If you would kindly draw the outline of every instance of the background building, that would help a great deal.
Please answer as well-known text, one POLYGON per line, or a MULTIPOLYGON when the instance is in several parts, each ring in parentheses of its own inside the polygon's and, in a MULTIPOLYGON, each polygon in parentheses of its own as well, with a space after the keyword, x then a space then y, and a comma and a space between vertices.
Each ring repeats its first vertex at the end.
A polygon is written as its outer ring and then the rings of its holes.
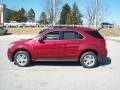
POLYGON ((2 24, 6 22, 9 22, 10 18, 11 13, 12 15, 13 10, 11 10, 5 7, 7 6, 4 4, 0 4, 0 24, 2 24))

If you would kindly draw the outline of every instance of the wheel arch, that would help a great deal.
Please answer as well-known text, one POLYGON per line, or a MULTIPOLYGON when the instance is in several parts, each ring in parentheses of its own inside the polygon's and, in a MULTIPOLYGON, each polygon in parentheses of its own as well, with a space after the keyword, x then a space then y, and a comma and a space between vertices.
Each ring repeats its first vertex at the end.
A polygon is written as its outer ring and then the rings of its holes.
POLYGON ((31 54, 28 50, 22 48, 20 49, 16 49, 13 54, 12 57, 12 61, 14 61, 14 56, 16 52, 20 51, 24 51, 28 52, 28 53, 30 57, 30 59, 32 59, 32 55, 31 54))
POLYGON ((92 49, 88 49, 84 50, 80 53, 79 58, 80 59, 82 55, 86 52, 91 52, 95 53, 96 57, 98 54, 98 52, 96 50, 92 49))

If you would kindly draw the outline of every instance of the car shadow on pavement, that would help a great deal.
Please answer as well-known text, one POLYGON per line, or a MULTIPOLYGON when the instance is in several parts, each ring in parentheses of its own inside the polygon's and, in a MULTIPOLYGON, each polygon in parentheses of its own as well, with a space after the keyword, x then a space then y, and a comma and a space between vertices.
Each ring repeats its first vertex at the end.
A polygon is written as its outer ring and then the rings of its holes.
POLYGON ((60 61, 36 61, 32 62, 31 66, 40 66, 38 65, 47 66, 81 66, 79 62, 74 62, 60 61))
POLYGON ((0 35, 1 36, 12 35, 12 33, 8 33, 0 35))
POLYGON ((110 57, 106 57, 103 61, 99 62, 100 67, 101 66, 105 66, 111 64, 111 58, 110 57))
MULTIPOLYGON (((36 61, 32 62, 33 63, 29 66, 80 66, 82 65, 78 62, 72 61, 71 62, 65 61, 36 61)), ((97 67, 101 66, 105 66, 111 64, 111 58, 107 57, 101 62, 100 61, 97 67)))
POLYGON ((7 34, 3 34, 6 35, 12 35, 12 33, 5 33, 7 34))

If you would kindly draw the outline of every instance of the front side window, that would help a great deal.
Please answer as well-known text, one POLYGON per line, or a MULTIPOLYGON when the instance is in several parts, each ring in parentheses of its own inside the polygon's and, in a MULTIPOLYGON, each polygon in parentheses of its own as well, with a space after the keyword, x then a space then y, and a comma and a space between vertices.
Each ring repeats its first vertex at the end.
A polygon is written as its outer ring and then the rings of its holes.
POLYGON ((60 36, 59 32, 57 31, 53 32, 51 32, 49 33, 44 36, 44 40, 59 40, 60 36))
POLYGON ((73 31, 64 31, 63 34, 63 39, 66 40, 79 39, 83 39, 84 37, 77 32, 73 31))

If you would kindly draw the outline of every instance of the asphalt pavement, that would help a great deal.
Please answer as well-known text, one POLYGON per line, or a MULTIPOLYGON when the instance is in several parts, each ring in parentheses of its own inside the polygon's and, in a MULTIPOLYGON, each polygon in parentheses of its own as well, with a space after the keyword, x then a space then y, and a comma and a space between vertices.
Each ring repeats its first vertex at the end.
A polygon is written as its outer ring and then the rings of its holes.
POLYGON ((108 53, 108 57, 103 61, 105 62, 100 63, 101 65, 95 68, 89 69, 84 68, 77 63, 75 62, 35 62, 29 67, 18 67, 8 60, 7 55, 7 51, 9 43, 10 43, 17 40, 25 38, 30 38, 35 36, 29 35, 7 35, 5 36, 0 36, 0 90, 120 90, 120 37, 117 38, 113 37, 104 37, 106 38, 108 53))

